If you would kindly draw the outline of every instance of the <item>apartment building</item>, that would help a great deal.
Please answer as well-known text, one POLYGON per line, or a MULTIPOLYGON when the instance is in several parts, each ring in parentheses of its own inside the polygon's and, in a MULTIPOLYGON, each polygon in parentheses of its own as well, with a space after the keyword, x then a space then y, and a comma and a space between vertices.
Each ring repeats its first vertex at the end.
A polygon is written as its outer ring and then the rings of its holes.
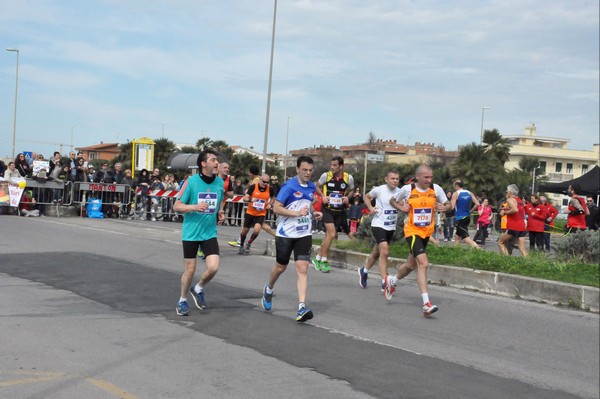
MULTIPOLYGON (((511 145, 510 157, 505 166, 508 170, 519 168, 519 162, 524 156, 540 158, 540 167, 537 172, 538 175, 545 175, 550 183, 560 182, 577 178, 586 173, 596 165, 600 165, 600 145, 595 143, 590 150, 575 150, 566 148, 571 139, 537 136, 537 126, 533 123, 525 128, 523 135, 504 135, 511 145)), ((553 194, 555 204, 562 205, 565 199, 563 195, 553 194)))

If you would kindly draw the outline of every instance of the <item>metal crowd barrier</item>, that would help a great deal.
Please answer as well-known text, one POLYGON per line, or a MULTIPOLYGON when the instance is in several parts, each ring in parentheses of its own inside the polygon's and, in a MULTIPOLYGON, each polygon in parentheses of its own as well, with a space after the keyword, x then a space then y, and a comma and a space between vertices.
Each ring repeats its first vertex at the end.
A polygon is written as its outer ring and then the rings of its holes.
POLYGON ((43 215, 47 214, 48 207, 52 207, 58 217, 61 216, 60 210, 62 206, 70 206, 73 202, 73 197, 72 182, 60 182, 37 178, 25 178, 26 186, 23 190, 31 193, 31 200, 27 201, 22 195, 20 203, 34 205, 39 211, 43 215))
POLYGON ((137 220, 168 221, 181 222, 183 218, 181 214, 173 210, 173 206, 175 202, 178 191, 174 190, 167 190, 149 189, 147 195, 142 195, 142 189, 138 187, 135 191, 132 204, 133 210, 129 218, 137 220))
POLYGON ((95 183, 85 182, 74 182, 73 196, 72 200, 74 205, 80 207, 80 216, 86 216, 86 208, 88 203, 93 199, 98 200, 102 206, 102 212, 109 217, 114 216, 120 218, 126 218, 130 215, 132 195, 133 191, 129 185, 125 184, 95 183))
MULTIPOLYGON (((143 197, 141 188, 136 188, 133 203, 133 210, 129 219, 159 221, 176 221, 181 222, 183 219, 183 214, 173 211, 173 206, 177 198, 178 190, 169 190, 149 189, 147 195, 143 197)), ((235 195, 234 198, 227 199, 225 209, 225 225, 240 226, 243 224, 243 218, 248 204, 242 201, 243 195, 235 195)), ((274 221, 274 213, 269 209, 265 221, 272 224, 274 221)))

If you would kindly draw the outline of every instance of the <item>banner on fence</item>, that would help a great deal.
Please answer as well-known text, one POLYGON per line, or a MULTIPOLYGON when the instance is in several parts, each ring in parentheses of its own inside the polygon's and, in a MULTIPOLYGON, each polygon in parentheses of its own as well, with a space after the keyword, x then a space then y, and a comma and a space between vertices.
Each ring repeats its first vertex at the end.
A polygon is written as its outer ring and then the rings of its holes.
POLYGON ((21 199, 21 197, 25 189, 18 186, 13 185, 9 185, 10 205, 12 207, 18 207, 21 199))

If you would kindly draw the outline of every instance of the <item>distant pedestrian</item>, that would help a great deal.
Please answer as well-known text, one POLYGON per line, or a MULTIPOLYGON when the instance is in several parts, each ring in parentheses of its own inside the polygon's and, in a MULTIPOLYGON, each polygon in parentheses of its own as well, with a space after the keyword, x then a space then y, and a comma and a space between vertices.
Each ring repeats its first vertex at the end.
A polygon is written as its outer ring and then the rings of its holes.
POLYGON ((586 202, 589 211, 589 215, 586 216, 586 223, 587 229, 597 231, 600 227, 600 211, 598 207, 594 202, 594 198, 588 195, 586 202))
POLYGON ((529 244, 530 251, 535 249, 542 250, 544 249, 544 228, 548 213, 547 208, 542 204, 538 195, 533 193, 530 198, 531 202, 525 204, 525 210, 528 217, 527 222, 527 229, 529 233, 529 244))
POLYGON ((558 212, 557 208, 553 206, 550 200, 543 196, 541 196, 540 199, 541 203, 546 207, 547 216, 544 227, 544 247, 546 251, 549 251, 551 247, 550 244, 551 235, 550 231, 553 229, 555 224, 554 221, 559 212, 558 212))

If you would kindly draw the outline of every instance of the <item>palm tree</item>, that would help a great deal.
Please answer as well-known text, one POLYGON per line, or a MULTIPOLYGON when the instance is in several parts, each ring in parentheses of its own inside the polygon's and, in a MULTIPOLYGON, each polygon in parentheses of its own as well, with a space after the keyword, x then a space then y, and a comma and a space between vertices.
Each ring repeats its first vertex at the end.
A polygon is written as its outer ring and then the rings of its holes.
POLYGON ((501 133, 496 129, 491 130, 485 130, 483 136, 484 151, 491 154, 504 166, 508 160, 510 155, 510 150, 511 146, 509 143, 508 139, 502 137, 501 133))
POLYGON ((524 171, 531 173, 535 168, 536 170, 536 175, 537 173, 537 169, 539 169, 539 163, 540 165, 539 158, 537 157, 523 156, 519 161, 519 168, 524 171))
POLYGON ((238 179, 243 180, 247 178, 248 170, 251 165, 260 165, 260 161, 258 157, 248 153, 240 153, 234 155, 229 159, 230 167, 230 173, 238 179))
POLYGON ((177 152, 177 148, 175 143, 167 138, 160 138, 155 140, 154 153, 154 167, 160 169, 161 173, 167 170, 167 162, 169 157, 175 152, 177 152))
POLYGON ((501 190, 503 178, 506 172, 503 166, 497 158, 489 151, 484 151, 484 146, 475 143, 471 143, 460 148, 458 157, 452 165, 451 170, 453 178, 462 180, 467 188, 475 193, 479 193, 484 192, 490 194, 501 190))

